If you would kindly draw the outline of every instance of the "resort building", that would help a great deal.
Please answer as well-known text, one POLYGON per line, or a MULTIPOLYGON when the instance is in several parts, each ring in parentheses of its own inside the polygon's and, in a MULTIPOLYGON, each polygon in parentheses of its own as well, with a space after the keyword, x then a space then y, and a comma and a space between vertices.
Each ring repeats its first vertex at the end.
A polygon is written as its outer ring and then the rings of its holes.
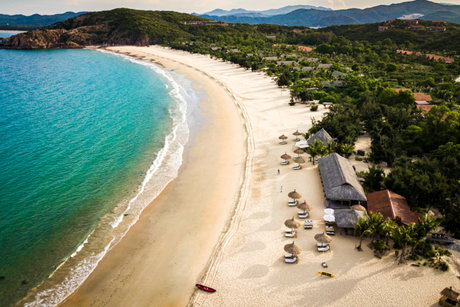
POLYGON ((390 218, 396 221, 401 224, 406 225, 412 224, 417 222, 417 220, 423 215, 420 213, 411 211, 408 205, 406 198, 387 189, 385 190, 367 194, 367 209, 369 213, 381 213, 384 219, 390 218))
POLYGON ((333 65, 331 64, 320 64, 319 63, 318 68, 323 68, 328 69, 333 65))
POLYGON ((276 39, 276 36, 266 36, 267 39, 276 39))
POLYGON ((424 29, 424 26, 411 26, 410 25, 409 30, 420 30, 424 29))
POLYGON ((314 143, 315 140, 321 142, 325 145, 329 144, 328 143, 333 141, 333 139, 327 132, 324 128, 322 128, 308 139, 307 142, 309 145, 314 143))
POLYGON ((274 56, 272 57, 264 57, 263 59, 267 61, 277 61, 278 59, 278 57, 274 56))
POLYGON ((431 30, 432 31, 442 32, 446 31, 446 27, 432 27, 431 30))
POLYGON ((389 29, 389 27, 387 26, 379 26, 378 29, 380 31, 385 31, 389 29))
POLYGON ((318 159, 318 162, 321 179, 325 194, 327 207, 332 207, 339 208, 343 206, 343 202, 347 202, 350 206, 355 203, 366 202, 367 200, 364 190, 360 183, 351 163, 348 159, 344 158, 334 152, 332 155, 318 159))
POLYGON ((446 24, 446 21, 442 20, 433 20, 432 23, 437 25, 442 24, 446 24))

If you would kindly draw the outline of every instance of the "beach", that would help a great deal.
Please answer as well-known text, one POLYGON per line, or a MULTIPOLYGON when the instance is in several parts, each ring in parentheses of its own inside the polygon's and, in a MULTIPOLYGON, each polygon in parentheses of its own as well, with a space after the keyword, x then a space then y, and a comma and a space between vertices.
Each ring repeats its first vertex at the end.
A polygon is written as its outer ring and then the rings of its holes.
POLYGON ((89 277, 61 306, 349 306, 362 305, 385 306, 435 306, 441 290, 448 286, 459 286, 458 272, 460 268, 457 251, 450 259, 451 272, 445 273, 434 269, 397 264, 393 253, 378 260, 363 241, 363 252, 357 252, 354 246, 360 242, 356 237, 337 234, 332 239, 331 252, 317 253, 314 235, 324 230, 323 213, 325 199, 317 166, 307 161, 301 170, 292 170, 293 162, 285 166, 280 165, 280 156, 286 152, 294 157, 293 131, 307 132, 311 125, 311 118, 320 119, 327 110, 321 106, 316 113, 304 105, 289 106, 289 91, 279 89, 271 78, 259 72, 254 72, 204 56, 154 46, 150 47, 110 47, 109 50, 153 61, 184 75, 207 92, 199 104, 201 126, 187 146, 179 175, 144 211, 139 220, 121 241, 108 253, 89 277), (312 230, 299 229, 297 239, 284 238, 284 221, 297 214, 297 208, 288 207, 288 193, 296 189, 313 208, 311 215, 314 225, 312 230), (297 264, 285 264, 283 246, 293 241, 303 249, 297 264), (218 290, 211 295, 195 289, 195 283, 202 283, 218 290), (318 275, 323 261, 328 263, 328 272, 337 275, 332 279, 318 275), (278 137, 282 134, 288 135, 287 145, 280 145, 278 137))

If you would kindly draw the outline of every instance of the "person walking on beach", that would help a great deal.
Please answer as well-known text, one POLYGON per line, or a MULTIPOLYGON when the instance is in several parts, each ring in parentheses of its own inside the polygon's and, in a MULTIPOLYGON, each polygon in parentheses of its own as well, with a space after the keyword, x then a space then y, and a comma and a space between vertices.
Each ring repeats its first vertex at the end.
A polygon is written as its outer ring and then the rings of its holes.
POLYGON ((284 191, 283 190, 283 186, 281 186, 280 192, 284 191))
POLYGON ((278 168, 278 176, 280 174, 280 170, 278 168))

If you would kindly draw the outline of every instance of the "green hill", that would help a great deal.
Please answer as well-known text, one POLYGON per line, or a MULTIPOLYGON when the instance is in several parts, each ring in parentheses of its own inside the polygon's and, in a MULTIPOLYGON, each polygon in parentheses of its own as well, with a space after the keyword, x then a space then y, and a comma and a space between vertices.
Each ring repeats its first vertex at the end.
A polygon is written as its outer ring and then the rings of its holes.
POLYGON ((197 26, 186 24, 184 22, 197 21, 206 21, 206 19, 189 14, 164 11, 144 11, 121 8, 108 11, 88 13, 68 20, 44 27, 40 30, 19 34, 7 39, 3 43, 3 48, 22 49, 65 48, 79 48, 89 45, 110 45, 117 44, 145 46, 151 44, 166 43, 170 41, 180 39, 184 41, 193 39, 197 37, 209 37, 221 34, 234 36, 246 34, 255 37, 263 37, 262 33, 257 32, 253 26, 241 24, 226 26, 197 26))
POLYGON ((441 11, 436 11, 438 12, 431 13, 424 16, 419 19, 428 20, 444 20, 448 22, 456 23, 460 23, 460 13, 441 11))

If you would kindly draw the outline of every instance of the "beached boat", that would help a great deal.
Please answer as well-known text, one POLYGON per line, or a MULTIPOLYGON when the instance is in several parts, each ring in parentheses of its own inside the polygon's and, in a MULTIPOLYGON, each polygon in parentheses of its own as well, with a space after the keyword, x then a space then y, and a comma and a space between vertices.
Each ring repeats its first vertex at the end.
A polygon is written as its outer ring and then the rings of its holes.
POLYGON ((197 287, 202 290, 208 292, 212 292, 210 293, 216 292, 216 290, 212 288, 199 284, 196 284, 196 288, 197 287))
POLYGON ((319 271, 317 271, 318 274, 330 277, 334 277, 336 276, 330 273, 319 271))

